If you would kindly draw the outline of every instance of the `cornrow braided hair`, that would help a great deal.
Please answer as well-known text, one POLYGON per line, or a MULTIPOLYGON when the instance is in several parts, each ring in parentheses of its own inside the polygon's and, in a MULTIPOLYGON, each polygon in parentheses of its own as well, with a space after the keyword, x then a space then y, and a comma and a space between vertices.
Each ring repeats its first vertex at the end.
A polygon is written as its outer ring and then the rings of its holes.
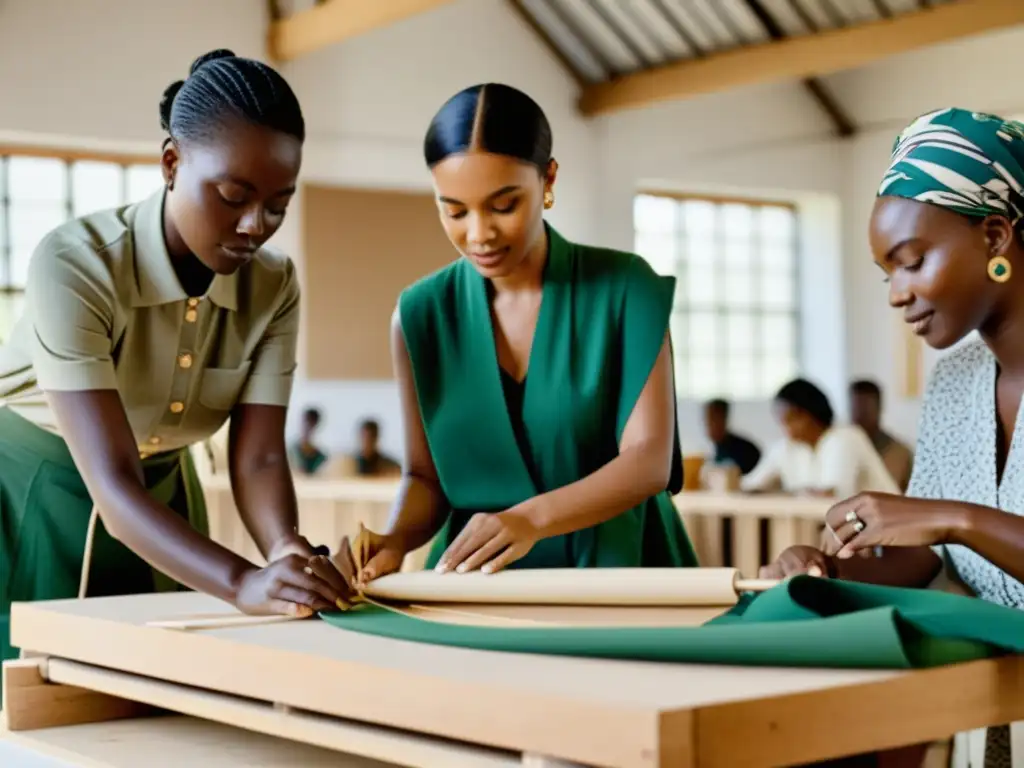
POLYGON ((285 133, 303 141, 305 137, 304 118, 297 98, 289 85, 275 69, 259 61, 236 56, 231 50, 217 49, 197 58, 191 66, 188 78, 171 84, 164 92, 160 105, 161 126, 173 139, 201 140, 210 138, 229 118, 240 119, 285 133))

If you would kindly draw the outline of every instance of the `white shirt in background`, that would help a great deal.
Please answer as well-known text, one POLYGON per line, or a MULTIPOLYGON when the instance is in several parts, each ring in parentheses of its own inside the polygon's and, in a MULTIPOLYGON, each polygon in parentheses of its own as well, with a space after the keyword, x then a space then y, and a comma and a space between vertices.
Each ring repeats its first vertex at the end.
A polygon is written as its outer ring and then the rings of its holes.
POLYGON ((839 498, 844 499, 866 491, 900 494, 900 489, 866 434, 861 428, 853 425, 838 425, 827 429, 814 448, 806 444, 784 439, 772 445, 752 472, 741 479, 740 486, 743 490, 763 490, 778 482, 785 492, 816 491, 831 491, 839 498))

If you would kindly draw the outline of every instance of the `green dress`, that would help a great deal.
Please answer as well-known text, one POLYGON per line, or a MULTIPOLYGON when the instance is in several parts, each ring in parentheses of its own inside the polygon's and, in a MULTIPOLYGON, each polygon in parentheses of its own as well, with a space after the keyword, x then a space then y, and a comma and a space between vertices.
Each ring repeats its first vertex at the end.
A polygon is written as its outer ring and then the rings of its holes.
MULTIPOLYGON (((74 598, 78 594, 88 526, 93 502, 64 440, 5 408, 0 406, 0 660, 18 657, 19 650, 10 644, 10 607, 12 602, 74 598)), ((166 591, 180 587, 167 576, 155 570, 106 531, 100 519, 94 535, 87 596, 91 597, 166 591)), ((208 525, 202 488, 187 448, 150 456, 142 460, 147 489, 156 500, 171 507, 198 530, 208 535, 208 525)))
MULTIPOLYGON (((617 457, 620 438, 657 358, 669 326, 675 279, 657 275, 643 259, 633 254, 571 243, 548 226, 549 251, 544 273, 542 299, 525 382, 511 381, 498 364, 489 300, 489 283, 463 258, 408 287, 399 298, 401 325, 412 366, 415 388, 430 450, 450 511, 426 564, 430 568, 475 512, 500 512, 528 499, 582 479, 617 457)), ((539 541, 514 567, 696 567, 697 558, 671 497, 682 488, 682 460, 676 427, 672 477, 667 489, 598 526, 539 541)))

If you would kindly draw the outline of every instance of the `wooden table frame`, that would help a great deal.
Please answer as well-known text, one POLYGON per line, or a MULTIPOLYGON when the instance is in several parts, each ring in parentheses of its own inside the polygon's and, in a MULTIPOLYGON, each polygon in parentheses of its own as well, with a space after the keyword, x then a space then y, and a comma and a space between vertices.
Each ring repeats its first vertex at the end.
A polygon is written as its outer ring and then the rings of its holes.
POLYGON ((1024 719, 1024 658, 1008 657, 921 671, 783 669, 649 663, 488 652, 402 642, 342 631, 315 620, 250 627, 187 632, 147 626, 147 622, 173 616, 224 611, 225 605, 207 596, 185 593, 14 605, 11 639, 16 646, 36 650, 32 657, 4 664, 5 713, 10 731, 136 716, 153 706, 262 733, 409 766, 562 766, 748 768, 797 764, 950 737, 953 733, 1024 719))

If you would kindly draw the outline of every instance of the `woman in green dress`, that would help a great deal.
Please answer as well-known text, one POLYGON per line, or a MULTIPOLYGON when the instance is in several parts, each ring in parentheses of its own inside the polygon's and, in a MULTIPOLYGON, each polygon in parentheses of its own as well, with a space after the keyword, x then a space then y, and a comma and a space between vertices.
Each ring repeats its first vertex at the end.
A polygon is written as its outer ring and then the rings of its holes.
POLYGON ((553 205, 556 171, 550 127, 540 107, 526 95, 505 85, 485 84, 459 92, 438 111, 425 137, 425 157, 432 174, 441 221, 460 258, 402 292, 392 323, 392 347, 405 424, 405 467, 389 530, 367 537, 361 581, 398 569, 404 555, 437 537, 427 564, 443 571, 496 571, 503 568, 572 567, 695 566, 697 561, 671 497, 682 485, 669 324, 675 281, 658 275, 637 255, 570 242, 544 221, 544 211, 553 205))
POLYGON ((146 592, 185 586, 218 596, 246 612, 307 615, 337 603, 337 591, 303 569, 313 550, 297 531, 296 499, 288 466, 284 425, 294 370, 299 288, 291 261, 260 248, 280 226, 297 181, 304 135, 302 113, 293 92, 277 72, 258 62, 216 50, 194 62, 189 77, 168 87, 159 110, 168 137, 161 156, 166 187, 138 205, 92 214, 64 224, 44 238, 31 259, 24 315, 0 353, 0 658, 10 658, 9 619, 11 602, 146 592), (261 569, 209 539, 202 494, 188 449, 214 433, 231 417, 229 460, 236 506, 269 565, 261 569))

